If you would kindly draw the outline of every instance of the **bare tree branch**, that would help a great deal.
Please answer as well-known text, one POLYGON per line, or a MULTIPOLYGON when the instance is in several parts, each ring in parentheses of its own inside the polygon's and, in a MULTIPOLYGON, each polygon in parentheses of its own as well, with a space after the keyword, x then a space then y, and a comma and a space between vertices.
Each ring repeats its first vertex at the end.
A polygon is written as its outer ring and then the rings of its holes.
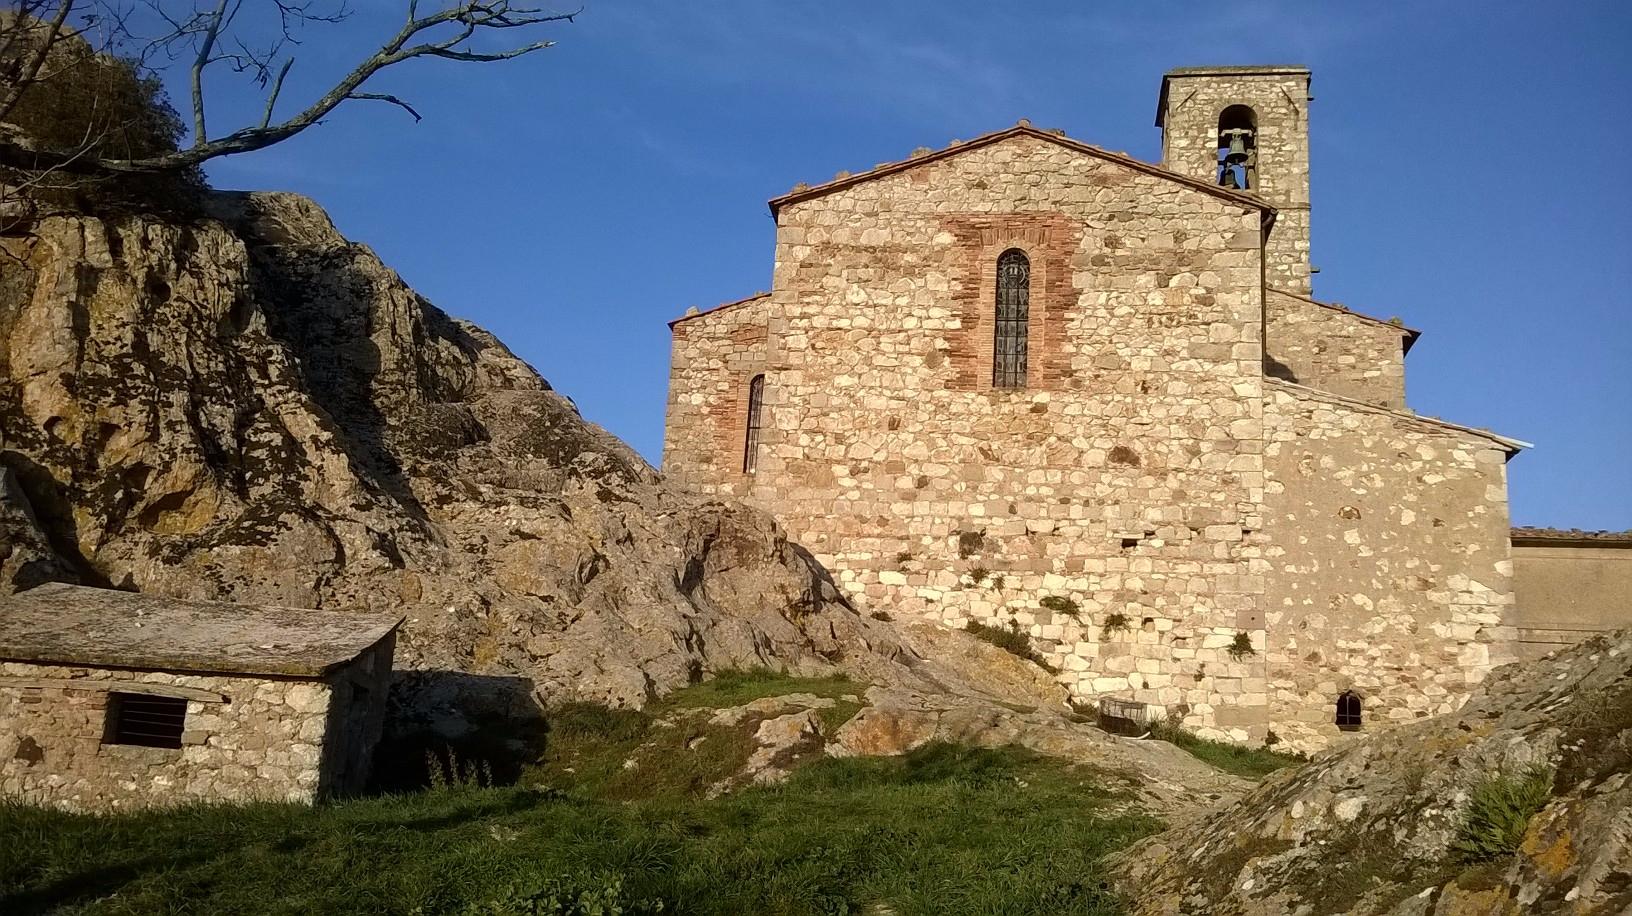
MULTIPOLYGON (((361 91, 364 84, 381 71, 418 57, 467 62, 492 62, 510 60, 552 47, 555 42, 541 39, 490 52, 472 45, 480 35, 574 21, 579 11, 556 13, 517 5, 511 0, 451 0, 446 7, 421 15, 418 0, 406 0, 406 18, 399 30, 304 109, 279 123, 272 119, 294 57, 283 57, 286 46, 296 43, 293 30, 299 24, 337 22, 347 14, 343 5, 334 14, 313 10, 310 0, 275 0, 281 35, 266 45, 251 45, 229 34, 244 0, 218 0, 212 8, 173 12, 166 8, 167 0, 141 0, 162 20, 169 32, 149 42, 140 55, 144 62, 154 50, 166 50, 174 60, 184 48, 190 52, 189 78, 191 94, 192 144, 163 154, 124 158, 106 153, 33 148, 10 137, 0 137, 0 165, 22 170, 45 169, 108 173, 143 173, 184 170, 216 158, 263 149, 294 136, 321 121, 348 100, 379 100, 402 108, 419 121, 422 117, 409 103, 392 94, 361 91), (260 122, 217 137, 209 136, 206 118, 206 71, 219 62, 269 88, 260 122)), ((64 24, 74 3, 114 3, 118 0, 58 0, 56 26, 64 24)), ((0 119, 4 118, 6 98, 13 104, 22 91, 15 82, 0 99, 0 119)), ((18 0, 37 9, 53 0, 18 0)), ((33 54, 35 74, 47 54, 33 54)))
POLYGON ((349 95, 348 99, 365 100, 373 100, 384 101, 399 106, 412 115, 416 123, 422 120, 420 114, 410 105, 394 95, 386 94, 353 92, 349 95))

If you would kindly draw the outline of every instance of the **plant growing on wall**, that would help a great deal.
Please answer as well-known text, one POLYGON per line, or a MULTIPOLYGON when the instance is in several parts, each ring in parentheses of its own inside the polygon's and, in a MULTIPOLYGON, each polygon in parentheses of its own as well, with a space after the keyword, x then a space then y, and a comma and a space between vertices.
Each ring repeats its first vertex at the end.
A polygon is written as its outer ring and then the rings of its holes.
POLYGON ((1240 661, 1256 654, 1248 634, 1244 632, 1238 632, 1227 650, 1233 659, 1240 661))
POLYGON ((990 574, 989 570, 982 566, 976 566, 970 570, 968 574, 972 583, 978 586, 986 581, 990 574))
POLYGON ((1080 607, 1073 599, 1062 596, 1046 596, 1039 600, 1040 606, 1048 610, 1075 618, 1079 618, 1080 607))
POLYGON ((1130 619, 1126 614, 1119 612, 1113 612, 1105 617, 1101 625, 1102 634, 1108 636, 1120 632, 1128 631, 1131 627, 1130 619))

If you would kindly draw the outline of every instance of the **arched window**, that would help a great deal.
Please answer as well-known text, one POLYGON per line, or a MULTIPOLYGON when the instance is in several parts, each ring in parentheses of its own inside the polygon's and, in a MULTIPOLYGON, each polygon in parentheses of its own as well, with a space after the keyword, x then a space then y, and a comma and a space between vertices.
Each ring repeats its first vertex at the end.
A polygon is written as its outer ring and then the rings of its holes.
POLYGON ((1236 104, 1226 107, 1220 114, 1218 126, 1218 185, 1234 189, 1251 189, 1257 187, 1256 168, 1256 113, 1248 106, 1236 104))
POLYGON ((1019 249, 1010 249, 1001 254, 997 262, 996 301, 994 343, 993 388, 1022 388, 1026 386, 1030 280, 1030 269, 1028 257, 1019 249))
POLYGON ((757 456, 761 433, 764 374, 753 376, 749 384, 748 401, 746 416, 746 429, 743 462, 744 473, 753 474, 757 469, 757 456))
POLYGON ((1337 698, 1336 707, 1335 723, 1339 729, 1346 731, 1357 731, 1362 727, 1362 699, 1352 691, 1346 691, 1337 698))

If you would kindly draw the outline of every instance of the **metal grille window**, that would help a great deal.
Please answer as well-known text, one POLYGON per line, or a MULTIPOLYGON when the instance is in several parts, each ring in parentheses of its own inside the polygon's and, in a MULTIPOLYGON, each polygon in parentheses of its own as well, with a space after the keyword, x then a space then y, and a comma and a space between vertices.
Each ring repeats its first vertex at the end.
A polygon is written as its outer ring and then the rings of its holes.
POLYGON ((1352 692, 1345 692, 1337 698, 1335 723, 1341 730, 1348 731, 1360 730, 1362 723, 1362 702, 1360 697, 1352 692))
POLYGON ((185 723, 187 701, 179 698, 143 694, 111 692, 108 697, 107 722, 104 743, 164 748, 181 748, 185 723))
POLYGON ((753 376, 749 386, 743 466, 744 473, 755 473, 757 466, 757 455, 761 434, 762 410, 764 374, 753 376))
POLYGON ((1026 386, 1030 279, 1029 261, 1024 252, 1011 248, 998 258, 997 267, 993 378, 994 388, 1022 388, 1026 386))

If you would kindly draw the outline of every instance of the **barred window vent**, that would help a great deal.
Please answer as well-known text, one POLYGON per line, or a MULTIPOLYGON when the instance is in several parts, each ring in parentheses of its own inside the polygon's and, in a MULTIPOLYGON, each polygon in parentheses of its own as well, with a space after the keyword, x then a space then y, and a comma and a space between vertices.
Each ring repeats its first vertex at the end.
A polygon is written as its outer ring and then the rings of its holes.
POLYGON ((996 304, 994 342, 993 388, 1025 388, 1027 377, 1030 273, 1028 256, 1017 249, 1010 249, 1000 256, 997 263, 996 304))
POLYGON ((761 434, 764 374, 754 376, 749 385, 745 440, 743 460, 743 472, 750 474, 755 474, 761 434))
POLYGON ((104 743, 164 748, 181 748, 187 705, 186 699, 144 694, 112 692, 108 695, 107 720, 104 743))
POLYGON ((1346 731, 1355 731, 1361 728, 1363 719, 1362 702, 1360 697, 1352 691, 1346 691, 1337 698, 1335 722, 1339 729, 1346 731))

